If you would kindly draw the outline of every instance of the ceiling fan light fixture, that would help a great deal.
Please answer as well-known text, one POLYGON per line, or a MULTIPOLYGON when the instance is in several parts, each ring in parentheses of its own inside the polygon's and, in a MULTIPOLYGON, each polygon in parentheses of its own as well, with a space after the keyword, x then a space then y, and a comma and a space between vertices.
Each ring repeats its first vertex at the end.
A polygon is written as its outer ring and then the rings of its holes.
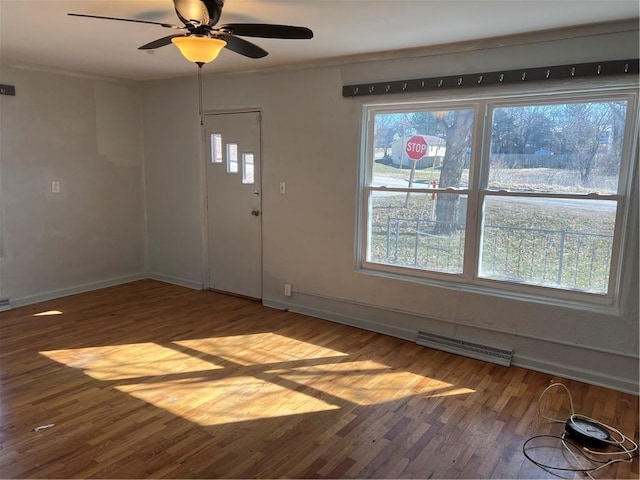
POLYGON ((190 35, 188 36, 181 36, 172 38, 171 42, 178 47, 182 55, 188 60, 201 66, 214 60, 227 43, 226 41, 214 38, 203 36, 190 35))

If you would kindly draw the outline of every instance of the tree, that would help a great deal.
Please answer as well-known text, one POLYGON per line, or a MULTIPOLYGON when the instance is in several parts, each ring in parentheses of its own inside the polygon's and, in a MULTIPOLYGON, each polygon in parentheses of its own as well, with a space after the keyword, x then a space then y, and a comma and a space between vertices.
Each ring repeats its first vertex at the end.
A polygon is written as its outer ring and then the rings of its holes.
MULTIPOLYGON (((441 171, 439 188, 459 188, 467 152, 470 146, 472 132, 473 116, 473 110, 457 110, 447 112, 439 118, 439 125, 446 134, 446 150, 441 171)), ((455 232, 457 224, 457 218, 459 203, 459 195, 453 194, 439 194, 436 206, 436 226, 433 233, 450 235, 455 232)))
POLYGON ((493 119, 491 153, 498 154, 531 154, 543 149, 551 151, 556 151, 558 147, 554 133, 553 106, 540 106, 504 107, 495 109, 493 119))
POLYGON ((542 105, 544 106, 530 106, 520 108, 523 112, 522 118, 521 137, 522 150, 520 153, 527 154, 531 154, 543 149, 548 150, 553 150, 554 146, 552 145, 553 135, 553 121, 551 118, 551 107, 542 105))
POLYGON ((492 135, 491 148, 491 153, 498 154, 520 153, 520 142, 516 132, 515 117, 511 115, 511 111, 503 108, 499 108, 494 111, 492 135))
POLYGON ((622 154, 622 149, 623 143, 627 109, 627 101, 613 101, 608 103, 610 124, 609 130, 607 133, 607 144, 606 153, 602 155, 599 167, 604 175, 616 175, 619 171, 622 154))
POLYGON ((580 181, 583 186, 588 186, 590 181, 592 172, 596 165, 596 154, 600 144, 600 140, 610 123, 608 120, 610 111, 604 103, 577 103, 567 105, 567 124, 563 130, 564 148, 573 155, 574 166, 580 174, 580 181))
POLYGON ((438 117, 439 113, 432 111, 423 111, 419 112, 414 112, 409 115, 407 119, 407 124, 411 131, 411 133, 418 133, 445 138, 446 132, 443 128, 442 122, 440 122, 438 117))
POLYGON ((399 115, 395 114, 379 114, 375 116, 375 132, 374 137, 375 141, 374 148, 378 148, 383 149, 385 158, 390 157, 389 149, 391 148, 394 138, 399 134, 400 122, 399 115))

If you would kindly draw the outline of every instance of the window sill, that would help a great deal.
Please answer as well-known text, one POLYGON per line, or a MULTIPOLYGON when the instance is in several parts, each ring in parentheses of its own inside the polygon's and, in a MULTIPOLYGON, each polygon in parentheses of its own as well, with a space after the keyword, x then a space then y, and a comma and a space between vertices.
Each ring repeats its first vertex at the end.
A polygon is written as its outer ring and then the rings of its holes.
POLYGON ((586 311, 611 316, 622 316, 618 304, 600 304, 571 299, 567 299, 513 291, 502 288, 438 279, 415 277, 368 267, 357 267, 356 272, 361 274, 374 276, 391 280, 396 280, 430 287, 439 288, 479 295, 494 297, 522 302, 534 303, 563 308, 586 311))

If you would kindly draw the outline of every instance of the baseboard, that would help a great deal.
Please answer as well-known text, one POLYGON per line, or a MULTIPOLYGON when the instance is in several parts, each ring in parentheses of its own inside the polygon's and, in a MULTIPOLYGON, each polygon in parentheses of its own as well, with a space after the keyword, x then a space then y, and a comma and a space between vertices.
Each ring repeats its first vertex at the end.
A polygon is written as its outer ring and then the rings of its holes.
POLYGON ((612 389, 635 395, 639 395, 639 389, 638 382, 614 375, 605 375, 595 372, 566 365, 559 365, 555 363, 550 363, 538 358, 533 358, 514 354, 512 362, 512 365, 552 375, 556 375, 565 378, 575 380, 594 385, 612 389))
MULTIPOLYGON (((579 381, 636 395, 639 393, 639 386, 638 379, 626 378, 606 373, 583 369, 564 363, 551 363, 542 358, 537 358, 520 354, 515 349, 511 365, 539 372, 579 381)), ((334 311, 273 299, 263 299, 263 304, 268 307, 290 311, 363 329, 411 341, 417 341, 418 331, 372 321, 352 314, 346 315, 335 312, 339 307, 334 305, 334 311)), ((599 353, 590 351, 588 347, 583 347, 584 355, 591 355, 599 353)), ((354 305, 345 304, 345 310, 354 305)), ((633 362, 630 357, 624 362, 633 362)), ((336 303, 336 299, 331 299, 331 303, 336 303)), ((577 344, 574 348, 580 348, 577 344)), ((481 325, 477 328, 482 330, 481 325)))
POLYGON ((55 290, 18 298, 11 300, 11 307, 18 307, 37 303, 76 294, 83 293, 99 289, 145 279, 149 277, 143 273, 138 273, 109 279, 75 286, 63 289, 55 290))
POLYGON ((146 279, 151 279, 192 289, 199 290, 203 289, 202 284, 155 273, 138 273, 85 284, 75 286, 63 289, 45 292, 33 295, 12 299, 11 302, 0 303, 0 312, 13 308, 37 303, 63 297, 123 284, 146 279))
POLYGON ((203 286, 202 282, 196 282, 166 275, 157 273, 150 272, 146 274, 145 278, 156 280, 162 282, 184 287, 196 290, 203 290, 204 286, 203 286))
POLYGON ((379 333, 414 342, 417 337, 417 331, 412 330, 364 319, 358 317, 330 312, 297 304, 285 303, 277 300, 269 299, 263 299, 263 305, 281 310, 286 310, 314 317, 379 333))

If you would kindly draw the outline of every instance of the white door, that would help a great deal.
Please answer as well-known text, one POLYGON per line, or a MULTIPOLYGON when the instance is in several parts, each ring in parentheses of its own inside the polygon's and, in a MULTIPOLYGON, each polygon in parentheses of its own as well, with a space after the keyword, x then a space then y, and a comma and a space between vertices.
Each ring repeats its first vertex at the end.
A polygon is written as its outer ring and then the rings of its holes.
POLYGON ((262 298, 261 217, 261 189, 260 174, 261 128, 259 111, 205 115, 205 129, 207 160, 207 207, 208 229, 209 285, 211 289, 258 299, 262 298))

